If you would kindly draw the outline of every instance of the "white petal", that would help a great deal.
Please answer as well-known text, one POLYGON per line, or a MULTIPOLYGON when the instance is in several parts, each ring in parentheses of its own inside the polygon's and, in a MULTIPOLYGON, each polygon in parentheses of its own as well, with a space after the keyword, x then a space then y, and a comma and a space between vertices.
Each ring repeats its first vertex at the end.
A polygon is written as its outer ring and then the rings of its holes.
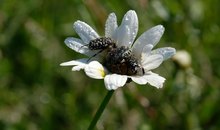
POLYGON ((118 26, 117 23, 117 18, 115 14, 113 13, 111 13, 108 17, 106 21, 105 28, 105 36, 108 37, 113 37, 113 35, 115 32, 118 26))
POLYGON ((80 71, 80 70, 85 68, 85 65, 80 65, 72 67, 72 71, 80 71))
POLYGON ((86 64, 88 59, 87 58, 83 58, 85 59, 74 60, 66 62, 59 64, 62 66, 74 66, 72 69, 72 71, 78 71, 85 68, 86 64))
POLYGON ((126 46, 130 47, 132 44, 137 34, 138 30, 138 20, 136 12, 132 10, 131 10, 127 12, 124 16, 121 24, 116 31, 117 31, 113 37, 115 41, 116 40, 118 46, 126 46))
POLYGON ((59 64, 62 66, 70 66, 79 65, 86 64, 88 59, 89 58, 84 58, 82 59, 74 60, 66 62, 59 64))
POLYGON ((159 54, 163 56, 163 60, 166 60, 172 57, 176 52, 175 48, 167 47, 163 47, 165 48, 159 48, 152 51, 151 52, 152 56, 154 54, 159 54))
POLYGON ((104 79, 105 85, 108 90, 114 90, 118 88, 119 87, 120 87, 124 86, 127 80, 127 76, 125 75, 111 74, 107 75, 106 75, 104 79))
POLYGON ((143 77, 145 76, 132 76, 131 79, 136 83, 142 85, 147 83, 147 80, 143 77))
POLYGON ((103 79, 106 73, 106 72, 103 66, 97 61, 91 61, 85 68, 85 72, 87 75, 88 76, 95 79, 103 79))
POLYGON ((141 64, 145 71, 146 72, 153 69, 157 68, 163 61, 163 56, 158 54, 154 54, 156 55, 150 55, 146 57, 143 55, 142 58, 141 64))
POLYGON ((152 73, 148 75, 144 75, 144 77, 150 85, 151 85, 157 88, 162 88, 163 86, 163 84, 165 80, 165 78, 158 75, 159 74, 152 73))
POLYGON ((148 83, 153 86, 157 88, 162 88, 163 86, 163 84, 165 80, 166 79, 162 77, 155 73, 153 73, 149 71, 149 73, 148 71, 145 75, 141 76, 131 76, 132 80, 137 83, 141 85, 147 84, 148 83))
POLYGON ((117 29, 113 36, 113 38, 116 42, 116 44, 118 47, 123 46, 128 46, 128 47, 132 44, 129 39, 130 39, 130 30, 128 26, 123 26, 125 27, 121 27, 117 29))
POLYGON ((73 26, 75 30, 80 37, 83 41, 83 42, 87 44, 92 40, 101 37, 96 33, 97 32, 93 30, 89 25, 84 22, 80 21, 76 21, 73 26))
POLYGON ((70 37, 69 37, 64 40, 66 41, 64 41, 67 46, 77 52, 88 56, 92 56, 97 52, 95 51, 91 51, 85 44, 82 40, 76 38, 70 37))
POLYGON ((164 28, 162 25, 158 25, 150 29, 141 35, 135 42, 132 48, 133 52, 136 56, 140 56, 142 52, 143 47, 148 44, 150 44, 154 46, 158 43, 160 39, 163 34, 165 29, 164 28))
POLYGON ((153 47, 153 45, 149 44, 145 45, 142 49, 143 50, 139 50, 143 52, 139 54, 142 54, 140 55, 135 54, 135 51, 134 53, 132 49, 132 51, 135 56, 139 59, 141 59, 141 57, 148 57, 150 54, 153 47))

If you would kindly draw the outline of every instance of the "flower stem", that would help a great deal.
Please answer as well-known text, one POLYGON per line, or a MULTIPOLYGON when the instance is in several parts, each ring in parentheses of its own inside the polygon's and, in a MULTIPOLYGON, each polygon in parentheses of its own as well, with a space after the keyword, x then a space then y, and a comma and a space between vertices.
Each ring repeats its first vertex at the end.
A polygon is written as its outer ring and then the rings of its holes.
POLYGON ((88 128, 88 130, 93 130, 96 125, 97 122, 104 110, 106 106, 110 100, 114 92, 114 90, 110 90, 112 91, 108 91, 107 95, 106 95, 101 104, 99 107, 99 108, 96 113, 88 128))

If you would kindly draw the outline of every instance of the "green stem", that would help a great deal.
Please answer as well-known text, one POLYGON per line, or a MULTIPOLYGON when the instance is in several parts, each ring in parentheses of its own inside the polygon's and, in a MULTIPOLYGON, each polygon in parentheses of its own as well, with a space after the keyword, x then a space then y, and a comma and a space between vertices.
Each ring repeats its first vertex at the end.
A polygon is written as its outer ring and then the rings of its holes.
POLYGON ((99 107, 99 108, 94 117, 88 128, 88 130, 93 130, 96 125, 97 122, 104 110, 106 106, 110 100, 114 92, 114 90, 110 90, 112 91, 108 91, 107 95, 106 95, 101 104, 99 107))

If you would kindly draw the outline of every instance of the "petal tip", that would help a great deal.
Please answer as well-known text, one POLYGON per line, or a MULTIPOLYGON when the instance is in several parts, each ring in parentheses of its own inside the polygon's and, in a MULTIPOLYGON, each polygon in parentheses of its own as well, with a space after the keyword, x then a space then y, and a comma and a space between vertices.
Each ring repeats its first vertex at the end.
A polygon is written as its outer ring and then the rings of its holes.
POLYGON ((176 49, 175 48, 171 48, 173 51, 174 56, 176 53, 176 49))
POLYGON ((171 47, 166 47, 169 49, 169 53, 170 57, 169 58, 175 55, 176 53, 176 49, 171 47))
POLYGON ((68 63, 70 62, 64 62, 59 65, 61 66, 72 66, 68 63))
POLYGON ((65 45, 66 44, 70 43, 70 39, 71 41, 72 37, 67 37, 64 41, 65 45))
POLYGON ((162 89, 163 87, 163 85, 166 79, 163 77, 161 77, 161 82, 158 86, 154 86, 158 89, 162 89))
POLYGON ((126 13, 135 13, 136 14, 135 10, 130 10, 126 13))
POLYGON ((74 22, 74 25, 81 23, 83 22, 79 20, 78 20, 74 22))
POLYGON ((75 21, 73 24, 73 28, 75 29, 79 26, 80 26, 81 23, 85 23, 79 20, 75 21))
POLYGON ((61 63, 60 66, 64 66, 64 63, 61 63))
POLYGON ((162 25, 157 25, 156 28, 157 26, 158 30, 161 30, 159 31, 163 34, 165 30, 164 26, 162 25))
POLYGON ((109 14, 109 16, 116 17, 116 14, 113 12, 109 14))

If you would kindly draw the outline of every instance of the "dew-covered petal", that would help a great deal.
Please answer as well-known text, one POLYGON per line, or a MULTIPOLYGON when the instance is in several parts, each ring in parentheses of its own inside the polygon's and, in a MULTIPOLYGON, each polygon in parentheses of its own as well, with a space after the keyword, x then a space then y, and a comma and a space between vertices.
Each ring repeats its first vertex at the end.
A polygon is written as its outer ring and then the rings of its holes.
POLYGON ((145 32, 137 39, 132 47, 133 52, 136 56, 140 56, 142 52, 142 50, 144 47, 145 46, 148 44, 150 44, 154 46, 158 43, 160 39, 163 34, 165 29, 164 28, 162 25, 158 25, 154 27, 145 32))
POLYGON ((115 33, 116 30, 118 26, 117 23, 117 18, 115 14, 116 13, 111 13, 108 17, 106 21, 105 28, 105 37, 111 37, 112 38, 114 33, 115 33))
POLYGON ((133 43, 138 31, 138 20, 136 12, 132 10, 129 11, 124 15, 121 25, 117 28, 116 32, 113 37, 113 38, 117 43, 118 46, 126 46, 130 47, 132 44, 133 43))
POLYGON ((157 68, 163 61, 163 56, 158 54, 154 54, 156 55, 150 55, 146 57, 144 56, 142 56, 141 63, 141 64, 145 71, 146 72, 153 69, 157 68))
POLYGON ((94 55, 97 51, 92 51, 87 47, 89 46, 86 46, 84 42, 81 40, 77 38, 69 37, 65 39, 64 43, 70 48, 77 52, 85 55, 90 56, 94 55))
POLYGON ((146 79, 147 83, 148 83, 153 86, 157 88, 162 88, 163 86, 164 81, 165 83, 165 78, 161 76, 160 76, 157 74, 151 72, 151 74, 146 75, 142 76, 146 79))
POLYGON ((96 32, 96 31, 91 28, 93 27, 91 27, 87 24, 84 22, 77 20, 79 21, 77 21, 74 23, 73 28, 74 28, 76 32, 80 37, 83 41, 83 42, 87 44, 92 40, 100 37, 96 32))
POLYGON ((72 69, 72 71, 78 71, 82 69, 84 69, 87 64, 87 60, 89 60, 87 58, 83 58, 83 59, 74 60, 66 62, 59 64, 62 66, 74 66, 72 69))
POLYGON ((115 34, 113 36, 113 40, 116 41, 116 45, 119 47, 122 46, 126 46, 127 47, 128 46, 129 48, 130 44, 129 42, 130 42, 129 38, 130 40, 130 30, 128 26, 126 26, 122 28, 116 30, 115 34))
POLYGON ((103 79, 106 73, 105 68, 97 61, 91 61, 87 66, 86 64, 85 71, 86 75, 92 78, 97 79, 103 79))
POLYGON ((132 49, 132 52, 135 56, 136 57, 139 59, 143 58, 141 57, 145 57, 149 56, 153 47, 153 45, 149 44, 145 45, 140 51, 142 51, 142 54, 141 52, 139 56, 139 54, 135 54, 135 51, 134 53, 132 49))
POLYGON ((125 75, 111 74, 109 74, 105 76, 104 81, 105 85, 108 90, 114 90, 120 87, 124 86, 127 80, 127 76, 125 75))
POLYGON ((176 52, 175 48, 169 47, 162 47, 164 48, 159 48, 152 51, 151 52, 152 56, 154 54, 159 54, 163 56, 163 60, 166 60, 172 57, 176 52))

